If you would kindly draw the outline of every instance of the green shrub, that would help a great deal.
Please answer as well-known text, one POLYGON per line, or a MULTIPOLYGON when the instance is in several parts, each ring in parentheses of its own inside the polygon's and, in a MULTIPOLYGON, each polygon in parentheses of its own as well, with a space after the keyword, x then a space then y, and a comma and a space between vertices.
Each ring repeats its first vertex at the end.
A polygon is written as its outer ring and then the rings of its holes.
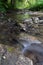
POLYGON ((9 9, 28 9, 33 10, 37 10, 42 8, 43 10, 43 0, 0 0, 0 12, 5 12, 9 9))

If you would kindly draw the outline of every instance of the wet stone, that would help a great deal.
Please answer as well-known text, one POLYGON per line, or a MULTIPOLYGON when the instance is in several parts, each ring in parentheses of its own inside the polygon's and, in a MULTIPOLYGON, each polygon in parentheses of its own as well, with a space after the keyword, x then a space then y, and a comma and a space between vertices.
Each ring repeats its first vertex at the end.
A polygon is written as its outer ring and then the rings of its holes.
POLYGON ((22 55, 20 55, 18 59, 19 61, 16 62, 16 65, 32 65, 33 64, 31 60, 30 62, 30 59, 26 57, 25 57, 22 55))
POLYGON ((3 47, 3 43, 1 46, 3 48, 4 52, 2 54, 0 50, 1 55, 0 56, 1 60, 0 61, 0 65, 32 65, 32 61, 28 58, 23 55, 20 50, 20 46, 19 45, 15 48, 13 47, 11 46, 11 47, 9 46, 4 45, 3 47), (12 49, 10 52, 8 49, 9 48, 10 49, 12 47, 12 49), (6 52, 5 49, 4 48, 6 48, 6 52), (18 46, 19 46, 19 47, 18 48, 18 46))
POLYGON ((8 40, 10 44, 12 41, 12 44, 14 40, 15 41, 19 35, 20 34, 21 26, 15 21, 10 18, 4 18, 6 19, 2 18, 4 19, 0 19, 0 42, 2 43, 6 43, 8 40))

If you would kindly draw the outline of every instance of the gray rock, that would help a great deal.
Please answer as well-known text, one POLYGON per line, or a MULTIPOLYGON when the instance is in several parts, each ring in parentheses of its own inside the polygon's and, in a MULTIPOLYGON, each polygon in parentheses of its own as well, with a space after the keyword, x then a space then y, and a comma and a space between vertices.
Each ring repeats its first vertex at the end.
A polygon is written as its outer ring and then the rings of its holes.
MULTIPOLYGON (((4 48, 3 45, 0 46, 2 47, 4 51, 2 54, 0 50, 0 53, 3 55, 0 55, 1 60, 0 61, 0 65, 32 65, 33 64, 31 60, 23 55, 20 50, 20 46, 16 48, 13 48, 13 49, 10 53, 9 50, 7 50, 9 47, 10 46, 5 46, 4 44, 4 48), (5 47, 6 49, 7 51, 5 53, 5 47), (18 48, 19 48, 19 49, 18 50, 18 48), (13 52, 13 50, 14 50, 14 51, 13 52)), ((2 50, 2 49, 1 48, 1 50, 2 50)))

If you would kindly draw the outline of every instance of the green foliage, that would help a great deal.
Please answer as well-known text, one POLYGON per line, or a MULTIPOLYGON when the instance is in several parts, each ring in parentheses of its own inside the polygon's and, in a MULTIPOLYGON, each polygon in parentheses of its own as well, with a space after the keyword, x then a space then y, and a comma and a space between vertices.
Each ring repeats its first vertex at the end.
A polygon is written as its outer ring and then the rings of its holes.
POLYGON ((31 9, 35 10, 34 9, 36 10, 43 9, 43 0, 15 0, 14 8, 21 9, 28 9, 33 10, 31 9))
POLYGON ((13 6, 16 7, 18 9, 23 9, 27 7, 28 5, 29 7, 27 0, 23 0, 19 1, 21 0, 16 0, 15 3, 16 5, 13 6))
POLYGON ((43 0, 0 0, 0 12, 5 12, 9 9, 26 9, 35 10, 33 9, 38 10, 42 8, 43 10, 43 0))
POLYGON ((0 12, 3 12, 1 13, 6 12, 6 8, 8 7, 6 1, 4 0, 0 0, 0 12))
POLYGON ((37 0, 34 5, 30 7, 30 10, 33 10, 35 11, 38 10, 36 11, 43 10, 43 0, 37 0))
POLYGON ((4 12, 5 10, 4 5, 3 7, 4 4, 1 0, 0 2, 0 12, 4 12))

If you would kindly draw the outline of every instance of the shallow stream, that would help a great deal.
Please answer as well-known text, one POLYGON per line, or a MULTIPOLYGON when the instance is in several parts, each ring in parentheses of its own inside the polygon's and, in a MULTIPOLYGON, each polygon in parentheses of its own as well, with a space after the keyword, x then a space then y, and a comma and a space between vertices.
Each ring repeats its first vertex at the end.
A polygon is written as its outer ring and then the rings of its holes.
MULTIPOLYGON (((7 13, 7 15, 5 15, 5 18, 3 14, 0 16, 0 65, 5 65, 6 64, 6 65, 32 65, 32 62, 29 60, 29 58, 26 57, 24 57, 24 55, 22 54, 22 49, 24 48, 22 46, 26 47, 32 43, 33 44, 33 43, 37 43, 37 44, 43 43, 43 36, 42 35, 35 35, 32 31, 31 34, 30 33, 27 33, 28 29, 25 27, 24 23, 26 19, 28 24, 29 19, 32 17, 29 15, 29 12, 14 12, 14 13, 7 13), (15 21, 16 21, 20 23, 21 27, 25 30, 22 32, 19 31, 20 27, 19 26, 18 27, 15 26, 15 21), (18 43, 17 40, 20 42, 18 43), (16 30, 15 30, 15 27, 16 27, 16 30), (15 34, 15 31, 16 31, 16 34, 15 34), (25 31, 26 29, 27 31, 25 31), (17 33, 17 32, 19 32, 17 33), (18 34, 18 33, 20 33, 18 34), (16 40, 16 39, 18 39, 16 40), (22 25, 21 25, 22 24, 22 25), (24 27, 23 27, 24 26, 24 27), (14 30, 15 30, 15 31, 14 30), (17 30, 17 31, 16 30, 17 30), (17 34, 17 35, 16 34, 17 34)), ((43 29, 43 27, 42 28, 43 29)))

